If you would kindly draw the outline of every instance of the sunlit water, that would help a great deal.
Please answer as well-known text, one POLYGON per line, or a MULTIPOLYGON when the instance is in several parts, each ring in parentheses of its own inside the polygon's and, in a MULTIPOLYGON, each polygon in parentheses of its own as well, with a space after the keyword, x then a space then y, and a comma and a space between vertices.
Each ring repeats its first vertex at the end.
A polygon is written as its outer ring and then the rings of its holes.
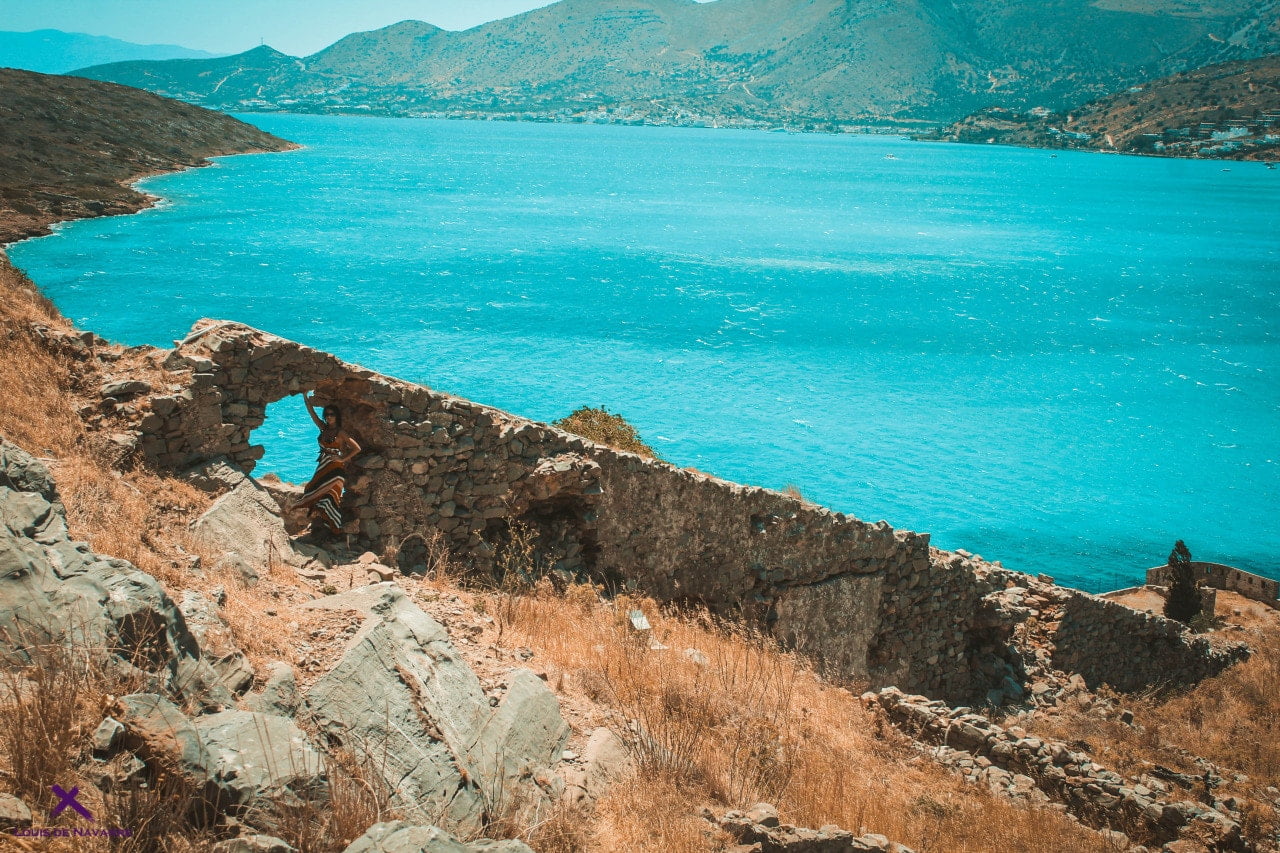
MULTIPOLYGON (((1090 589, 1129 585, 1184 538, 1194 554, 1276 576, 1280 551, 1280 173, 1261 166, 918 143, 894 139, 727 131, 253 115, 258 125, 308 146, 294 153, 226 158, 215 167, 146 181, 168 203, 136 216, 79 222, 11 249, 12 256, 76 322, 122 342, 169 345, 201 317, 235 318, 379 370, 539 419, 554 419, 585 403, 624 414, 666 459, 740 481, 774 487, 796 484, 806 497, 870 520, 933 533, 933 541, 1090 589)), ((269 445, 263 468, 305 480, 313 458, 315 432, 295 397, 277 405, 255 438, 269 445)))

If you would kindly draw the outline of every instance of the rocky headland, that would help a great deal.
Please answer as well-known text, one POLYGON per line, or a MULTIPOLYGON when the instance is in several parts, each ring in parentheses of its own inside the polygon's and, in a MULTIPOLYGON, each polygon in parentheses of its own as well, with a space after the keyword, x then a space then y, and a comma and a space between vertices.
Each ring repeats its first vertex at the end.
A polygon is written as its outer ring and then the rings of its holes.
MULTIPOLYGON (((19 849, 284 851, 755 850, 1277 850, 1280 815, 1280 752, 1275 745, 1280 626, 1271 607, 1220 594, 1221 629, 1198 635, 1164 618, 929 544, 928 537, 826 510, 789 495, 735 485, 340 361, 333 356, 231 321, 204 321, 176 348, 122 347, 71 326, 7 261, 0 269, 0 656, 0 827, 19 849), (321 543, 301 538, 295 486, 252 474, 261 450, 250 442, 270 402, 307 390, 342 408, 366 450, 353 464, 344 533, 321 543)), ((59 113, 49 97, 49 131, 77 138, 82 110, 59 113)), ((30 214, 29 230, 79 210, 70 205, 30 214)), ((249 138, 191 156, 268 147, 249 138)), ((165 123, 151 123, 149 144, 166 146, 165 123)))

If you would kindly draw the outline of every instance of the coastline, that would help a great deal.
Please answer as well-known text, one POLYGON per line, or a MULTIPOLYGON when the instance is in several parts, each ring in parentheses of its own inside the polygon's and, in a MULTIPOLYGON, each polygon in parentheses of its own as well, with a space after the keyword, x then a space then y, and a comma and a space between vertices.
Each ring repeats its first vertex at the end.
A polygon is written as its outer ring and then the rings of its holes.
MULTIPOLYGON (((8 248, 23 241, 52 235, 58 226, 85 219, 131 215, 156 207, 166 199, 162 196, 151 193, 138 187, 139 183, 150 178, 214 166, 214 158, 259 154, 281 154, 301 150, 306 146, 290 142, 287 147, 279 149, 239 150, 215 153, 202 157, 200 162, 175 164, 171 167, 143 171, 118 180, 117 185, 128 193, 113 209, 95 210, 85 207, 74 215, 66 216, 43 215, 30 218, 26 225, 16 226, 6 222, 6 215, 15 212, 0 205, 0 255, 8 264, 8 248)), ((48 190, 52 188, 36 188, 48 190)))

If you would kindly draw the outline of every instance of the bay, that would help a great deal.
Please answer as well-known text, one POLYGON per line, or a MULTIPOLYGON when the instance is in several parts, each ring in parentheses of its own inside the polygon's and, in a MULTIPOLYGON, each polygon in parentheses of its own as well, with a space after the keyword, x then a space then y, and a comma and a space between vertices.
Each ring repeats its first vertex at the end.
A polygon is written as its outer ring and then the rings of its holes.
MULTIPOLYGON (((604 405, 630 420, 664 458, 727 478, 777 488, 793 483, 805 497, 867 519, 932 533, 934 542, 1091 590, 1130 585, 1184 538, 1197 559, 1217 560, 1276 577, 1280 548, 1280 173, 1255 165, 912 142, 893 138, 662 128, 273 115, 245 119, 307 147, 294 153, 223 158, 213 167, 144 181, 164 204, 134 216, 76 222, 10 249, 11 256, 75 322, 124 343, 167 345, 204 316, 241 320, 381 371, 541 420, 560 418, 579 405, 604 405)), ((293 398, 277 404, 255 438, 269 447, 262 469, 305 480, 314 450, 314 430, 293 398)))

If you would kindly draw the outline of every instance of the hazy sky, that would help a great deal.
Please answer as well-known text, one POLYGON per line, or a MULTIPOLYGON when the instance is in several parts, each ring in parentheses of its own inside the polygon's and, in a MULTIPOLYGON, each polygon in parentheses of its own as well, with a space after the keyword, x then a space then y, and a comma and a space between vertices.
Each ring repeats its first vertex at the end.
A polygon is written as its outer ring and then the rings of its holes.
POLYGON ((115 37, 133 42, 174 44, 220 53, 237 53, 264 42, 291 55, 309 55, 352 32, 379 28, 406 19, 422 20, 449 29, 462 29, 549 4, 553 0, 215 0, 0 0, 0 30, 23 31, 47 28, 115 37))

